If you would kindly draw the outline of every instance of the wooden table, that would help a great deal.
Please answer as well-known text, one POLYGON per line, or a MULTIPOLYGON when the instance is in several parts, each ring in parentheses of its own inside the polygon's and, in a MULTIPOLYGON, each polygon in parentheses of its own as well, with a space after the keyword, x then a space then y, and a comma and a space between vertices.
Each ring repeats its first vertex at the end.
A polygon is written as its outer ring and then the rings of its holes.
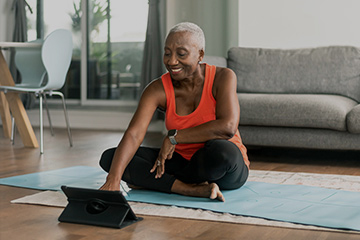
MULTIPOLYGON (((0 113, 5 137, 10 138, 11 132, 11 118, 10 111, 11 111, 24 146, 29 147, 38 148, 39 146, 34 132, 23 104, 18 95, 18 93, 9 91, 5 95, 4 92, 0 92, 0 113)), ((12 48, 40 48, 42 44, 38 43, 31 43, 9 42, 0 42, 0 85, 7 86, 13 86, 15 85, 7 63, 1 50, 12 48)))

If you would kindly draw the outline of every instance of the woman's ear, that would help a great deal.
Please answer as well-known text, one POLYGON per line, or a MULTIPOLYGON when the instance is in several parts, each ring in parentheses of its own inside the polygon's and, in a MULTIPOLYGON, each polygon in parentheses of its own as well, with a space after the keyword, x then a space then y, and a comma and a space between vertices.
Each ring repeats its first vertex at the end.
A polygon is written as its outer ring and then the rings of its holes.
POLYGON ((204 57, 204 50, 202 49, 200 50, 199 51, 199 62, 203 62, 202 61, 204 57))

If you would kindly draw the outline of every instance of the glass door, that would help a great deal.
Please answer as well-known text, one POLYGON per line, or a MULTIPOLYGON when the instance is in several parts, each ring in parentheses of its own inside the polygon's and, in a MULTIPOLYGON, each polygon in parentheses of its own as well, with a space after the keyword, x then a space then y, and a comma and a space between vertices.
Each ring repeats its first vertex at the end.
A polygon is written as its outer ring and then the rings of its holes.
POLYGON ((148 8, 148 0, 142 0, 130 1, 126 0, 89 0, 88 17, 88 68, 87 99, 118 100, 129 101, 138 99, 140 88, 140 78, 144 45, 146 32, 148 8))
POLYGON ((37 20, 42 19, 40 29, 45 37, 56 28, 64 28, 72 31, 74 45, 72 62, 67 76, 66 83, 62 90, 66 98, 76 100, 82 105, 96 104, 104 105, 104 99, 109 105, 119 104, 123 105, 130 101, 137 101, 140 94, 140 79, 143 51, 146 33, 148 9, 148 0, 136 0, 132 1, 126 0, 53 0, 49 1, 39 0, 27 0, 34 13, 27 12, 28 24, 28 41, 34 40, 39 37, 37 20), (38 9, 39 5, 43 7, 38 9))

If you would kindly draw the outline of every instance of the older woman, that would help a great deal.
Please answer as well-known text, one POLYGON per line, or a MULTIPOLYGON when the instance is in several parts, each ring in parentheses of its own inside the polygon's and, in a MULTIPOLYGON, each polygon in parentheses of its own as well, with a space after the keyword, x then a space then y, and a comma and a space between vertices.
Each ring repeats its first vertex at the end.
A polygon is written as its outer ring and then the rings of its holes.
POLYGON ((131 185, 164 192, 200 197, 207 197, 225 202, 221 189, 235 189, 240 187, 246 182, 250 163, 246 153, 246 149, 242 143, 238 129, 240 110, 236 90, 237 78, 232 70, 201 63, 204 56, 205 42, 203 31, 196 24, 185 22, 176 25, 169 31, 165 44, 163 60, 168 72, 150 83, 143 92, 136 111, 126 131, 117 148, 108 149, 103 154, 100 161, 100 165, 108 174, 105 184, 100 189, 105 190, 120 190, 120 181, 123 180, 131 185), (165 123, 169 133, 163 140, 161 148, 154 148, 140 147, 153 115, 157 108, 166 110, 165 123))

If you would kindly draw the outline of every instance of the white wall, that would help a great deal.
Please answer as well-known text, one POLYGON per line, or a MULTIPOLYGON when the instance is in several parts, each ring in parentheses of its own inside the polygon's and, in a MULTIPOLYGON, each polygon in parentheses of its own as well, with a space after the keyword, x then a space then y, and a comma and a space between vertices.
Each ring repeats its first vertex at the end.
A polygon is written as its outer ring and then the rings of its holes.
POLYGON ((333 45, 347 45, 360 46, 360 0, 239 0, 239 46, 248 47, 281 48, 296 48, 311 47, 333 45))

